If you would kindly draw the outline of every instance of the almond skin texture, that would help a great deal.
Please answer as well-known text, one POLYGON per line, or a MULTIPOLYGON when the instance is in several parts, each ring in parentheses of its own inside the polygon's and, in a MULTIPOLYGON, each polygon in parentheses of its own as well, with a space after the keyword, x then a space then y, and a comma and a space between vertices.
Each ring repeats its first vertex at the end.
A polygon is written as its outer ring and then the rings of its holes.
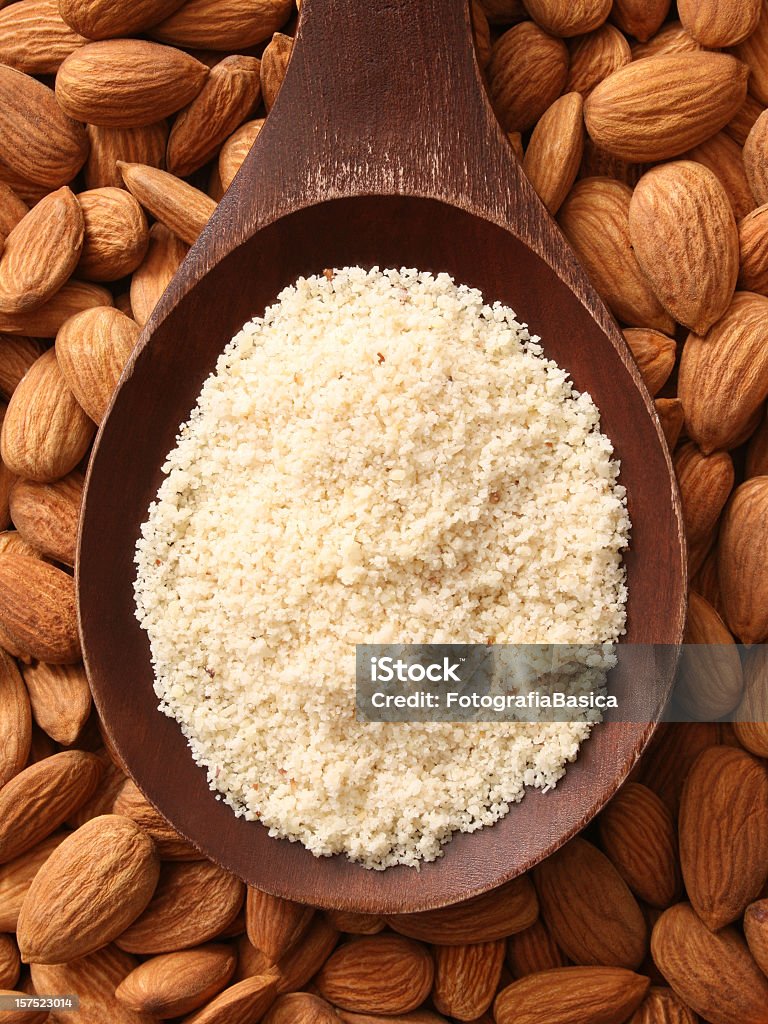
POLYGON ((670 0, 614 0, 611 15, 613 20, 624 33, 643 42, 648 41, 658 30, 663 23, 670 9, 670 0))
POLYGON ((273 976, 260 976, 248 979, 226 988, 206 1006, 185 1019, 184 1024, 250 1024, 254 1021, 259 1021, 275 1000, 277 982, 273 976))
POLYGON ((126 187, 146 210, 163 223, 179 238, 191 245, 195 241, 215 210, 217 203, 204 193, 169 173, 149 166, 120 163, 119 165, 126 187))
POLYGON ((125 188, 117 161, 134 162, 156 167, 164 167, 169 128, 166 119, 139 127, 112 127, 88 125, 87 130, 91 148, 85 168, 85 181, 87 189, 91 190, 108 187, 125 188))
POLYGON ((629 44, 621 32, 611 24, 605 24, 598 29, 576 40, 571 44, 569 69, 566 92, 576 91, 586 98, 597 84, 614 72, 630 62, 632 55, 629 44))
POLYGON ((26 659, 35 658, 55 664, 68 664, 80 660, 80 649, 77 624, 75 587, 73 578, 61 570, 38 559, 14 554, 2 554, 0 558, 0 629, 4 646, 14 655, 26 659))
POLYGON ((744 661, 744 671, 745 683, 742 701, 734 716, 734 730, 739 741, 746 749, 760 757, 768 757, 768 649, 763 645, 756 645, 748 651, 744 661))
POLYGON ((147 960, 127 976, 116 989, 115 995, 120 1002, 132 1010, 164 1018, 179 1016, 197 1009, 221 991, 229 981, 234 971, 236 959, 232 950, 227 945, 208 945, 187 951, 172 953, 147 960))
POLYGON ((313 994, 301 992, 293 992, 279 997, 263 1019, 263 1024, 339 1024, 340 1018, 333 1008, 323 999, 313 994))
POLYGON ((538 900, 529 876, 523 875, 494 890, 449 907, 419 913, 396 915, 386 918, 387 924, 401 934, 434 944, 445 945, 462 945, 471 943, 488 942, 514 934, 532 925, 538 916, 538 900))
POLYGON ((73 118, 93 124, 114 127, 133 127, 151 124, 184 107, 201 91, 208 74, 208 68, 191 56, 179 50, 143 40, 115 39, 92 43, 77 50, 62 63, 56 78, 56 98, 63 111, 73 118))
MULTIPOLYGON (((312 923, 300 942, 279 961, 275 969, 278 978, 277 993, 282 994, 303 988, 316 974, 331 954, 339 939, 339 932, 321 915, 316 915, 312 923)), ((247 946, 262 962, 264 956, 247 942, 247 946)), ((240 961, 244 959, 242 946, 239 952, 240 961)), ((258 971, 250 971, 251 974, 264 972, 263 967, 258 971)))
POLYGON ((5 314, 0 312, 0 332, 45 338, 53 338, 66 319, 82 310, 101 305, 112 305, 112 297, 109 291, 92 283, 79 281, 71 277, 68 282, 47 301, 36 309, 16 314, 5 314))
POLYGON ((652 987, 640 1007, 630 1019, 628 1024, 699 1024, 699 1020, 692 1010, 683 1003, 672 989, 660 987, 652 987))
POLYGON ((71 665, 52 665, 41 662, 23 666, 23 675, 29 694, 35 721, 52 739, 67 746, 75 743, 87 720, 91 709, 91 694, 83 665, 79 663, 71 665))
POLYGON ((114 798, 113 812, 131 818, 151 837, 158 849, 163 860, 201 860, 202 856, 198 850, 191 846, 160 814, 144 797, 132 780, 126 780, 114 798))
POLYGON ((29 697, 22 678, 13 658, 0 647, 0 789, 4 786, 24 768, 30 751, 32 719, 29 697))
POLYGON ((676 398, 669 399, 659 398, 653 403, 659 419, 661 428, 670 452, 675 450, 684 425, 684 411, 680 399, 676 398))
POLYGON ((768 417, 764 417, 751 438, 747 449, 745 469, 746 478, 762 475, 768 475, 768 417))
POLYGON ((713 0, 678 0, 678 12, 682 23, 690 34, 704 46, 714 48, 724 48, 741 42, 751 35, 757 27, 760 18, 761 0, 743 0, 736 4, 723 4, 713 0))
POLYGON ((252 887, 248 887, 246 901, 246 931, 249 939, 253 946, 263 952, 270 961, 275 963, 291 949, 300 939, 309 926, 314 914, 314 908, 276 897, 252 887))
POLYGON ((735 54, 750 68, 750 91, 757 100, 764 106, 768 105, 768 2, 762 0, 760 18, 757 26, 753 33, 735 48, 735 54))
POLYGON ((77 1024, 153 1024, 154 1018, 130 1010, 117 1001, 114 994, 116 988, 126 975, 136 967, 137 960, 111 945, 94 953, 66 964, 54 965, 33 964, 31 968, 32 980, 36 992, 47 993, 70 993, 80 996, 80 1009, 77 1014, 77 1024))
POLYGON ((129 5, 115 3, 111 0, 59 0, 59 7, 62 17, 73 29, 92 40, 107 39, 113 37, 137 35, 170 15, 181 6, 184 0, 135 0, 129 5))
POLYGON ((725 510, 718 545, 718 571, 726 621, 732 632, 744 643, 758 643, 768 638, 768 577, 765 570, 768 547, 768 476, 756 476, 738 487, 725 510))
POLYGON ((149 234, 150 240, 146 256, 142 264, 133 274, 130 287, 130 300, 134 318, 141 328, 145 325, 160 298, 188 251, 188 246, 179 239, 163 224, 158 222, 151 227, 149 234))
POLYGON ((22 905, 17 927, 17 935, 24 962, 49 963, 68 962, 96 951, 118 936, 144 909, 151 898, 159 876, 160 864, 154 844, 132 820, 114 815, 106 815, 92 819, 70 836, 54 851, 35 877, 22 905))
POLYGON ((678 20, 665 25, 653 36, 645 42, 632 45, 632 56, 635 61, 646 57, 667 54, 691 52, 700 52, 703 48, 685 29, 678 20))
POLYGON ((494 45, 488 71, 490 99, 505 131, 527 131, 563 91, 568 75, 568 51, 562 40, 553 37, 532 22, 523 22, 503 34, 494 45))
POLYGON ((732 747, 716 746, 703 752, 694 764, 684 786, 679 819, 680 853, 684 881, 693 908, 707 927, 714 931, 736 920, 759 894, 766 880, 768 869, 760 853, 768 844, 768 773, 764 764, 744 751, 732 747))
POLYGON ((682 651, 674 693, 675 702, 685 715, 697 720, 714 721, 724 717, 736 708, 740 702, 744 685, 740 657, 732 636, 715 609, 702 597, 694 591, 690 591, 684 642, 687 646, 682 651))
POLYGON ((56 341, 56 355, 63 376, 80 406, 95 423, 100 423, 105 413, 125 364, 137 342, 140 330, 137 324, 118 310, 110 307, 97 307, 78 314, 66 321, 58 333, 56 341))
POLYGON ((727 927, 713 934, 698 917, 689 904, 678 904, 664 912, 654 927, 651 940, 652 955, 662 974, 682 1001, 711 1024, 766 1024, 768 1020, 768 981, 758 968, 741 936, 734 928, 727 927))
POLYGON ((66 836, 66 832, 57 832, 16 858, 0 866, 0 929, 5 932, 15 931, 20 910, 27 891, 39 869, 66 836))
POLYGON ((218 170, 222 192, 227 190, 253 145, 264 124, 264 119, 256 119, 241 126, 226 142, 220 152, 218 162, 218 170))
POLYGON ((15 939, 9 935, 0 935, 0 985, 4 989, 10 989, 18 983, 20 972, 20 958, 15 939))
POLYGON ((327 910, 324 915, 338 931, 350 934, 365 935, 376 934, 384 929, 385 925, 384 919, 378 915, 366 914, 352 912, 327 910))
POLYGON ((94 281, 114 281, 131 273, 140 265, 146 253, 149 239, 147 222, 139 203, 123 189, 109 187, 80 193, 77 198, 82 211, 85 230, 83 247, 77 269, 78 277, 94 281))
POLYGON ((617 318, 630 326, 653 328, 671 334, 674 327, 673 320, 660 304, 639 266, 631 244, 629 225, 629 213, 632 190, 622 183, 605 178, 587 178, 577 183, 560 210, 559 223, 576 254, 585 267, 595 288, 617 318))
POLYGON ((22 336, 0 335, 0 396, 6 399, 10 398, 17 385, 32 365, 47 347, 43 342, 22 336))
POLYGON ((83 216, 76 198, 69 188, 64 187, 43 198, 20 222, 7 237, 0 265, 0 312, 19 313, 38 308, 60 289, 71 275, 77 265, 83 244, 84 230, 83 216))
POLYGON ((434 946, 435 974, 432 998, 437 1011, 461 1021, 475 1021, 490 1007, 499 984, 505 953, 505 944, 502 939, 492 943, 485 943, 454 947, 434 946))
POLYGON ((567 37, 588 33, 602 25, 610 13, 611 5, 610 0, 579 0, 565 4, 562 0, 526 0, 526 8, 531 17, 544 29, 556 36, 567 37))
POLYGON ((362 938, 341 947, 332 954, 315 979, 315 983, 321 995, 334 1005, 355 1012, 374 1012, 392 1015, 406 1013, 419 1007, 431 991, 434 974, 434 965, 427 949, 415 941, 399 936, 382 934, 375 936, 362 938))
POLYGON ((216 156, 222 144, 252 112, 258 104, 261 94, 260 61, 253 57, 233 55, 225 58, 212 68, 202 90, 189 106, 180 112, 176 118, 168 140, 167 155, 167 169, 178 177, 186 177, 216 156))
POLYGON ((595 143, 613 155, 632 162, 657 161, 675 157, 713 135, 728 123, 745 101, 748 72, 746 66, 731 56, 707 52, 656 56, 633 62, 616 72, 597 86, 585 102, 586 129, 595 143))
POLYGON ((624 880, 639 898, 656 907, 668 907, 679 897, 681 885, 675 825, 672 815, 658 796, 642 784, 632 782, 626 783, 599 818, 600 839, 604 850, 624 880))
POLYGON ((61 17, 57 0, 22 0, 0 11, 0 62, 28 74, 35 75, 54 74, 65 58, 87 40, 72 29, 61 17))
POLYGON ((734 485, 735 473, 732 459, 727 452, 715 452, 705 456, 692 441, 680 448, 675 455, 674 464, 681 499, 689 559, 689 575, 694 575, 703 561, 708 549, 711 536, 734 485))
POLYGON ((566 967, 533 975, 517 981, 502 990, 497 997, 494 1006, 494 1019, 497 1024, 622 1024, 641 1002, 649 987, 649 979, 629 971, 613 967, 566 967))
POLYGON ((82 167, 88 154, 88 141, 84 128, 69 117, 59 106, 52 90, 24 73, 0 64, 0 136, 3 140, 3 161, 19 176, 48 189, 57 188, 69 182, 82 167))
POLYGON ((728 135, 723 130, 684 154, 686 159, 702 164, 715 174, 724 188, 732 207, 737 222, 756 207, 748 182, 743 163, 741 146, 728 135))
POLYGON ((684 409, 687 432, 705 454, 734 447, 768 395, 768 298, 751 292, 737 292, 727 312, 703 337, 691 333, 684 346, 679 372, 678 393, 684 409))
POLYGON ((274 104, 286 73, 293 47, 293 38, 282 33, 276 33, 264 51, 260 70, 261 88, 265 109, 269 112, 274 104))
POLYGON ((534 869, 534 878, 542 910, 542 916, 554 939, 567 956, 576 964, 636 968, 644 959, 647 941, 647 928, 639 907, 629 888, 609 859, 591 843, 577 837, 534 869))
POLYGON ((540 917, 536 922, 527 929, 512 936, 507 941, 507 963, 515 978, 521 978, 531 974, 566 966, 568 961, 553 939, 540 917))
POLYGON ((31 849, 53 832, 83 803, 89 798, 95 789, 103 769, 101 761, 94 755, 81 751, 71 750, 54 754, 28 767, 8 783, 0 792, 0 863, 4 863, 31 849))
POLYGON ((571 189, 581 163, 583 148, 583 102, 580 93, 572 92, 559 98, 543 115, 534 129, 523 159, 523 168, 529 180, 549 212, 554 216, 557 212, 571 189))
POLYGON ((735 289, 739 265, 738 231, 729 200, 717 177, 705 167, 691 161, 679 161, 652 169, 640 180, 633 193, 629 209, 630 238, 638 261, 661 303, 674 319, 701 335, 723 315, 731 300, 735 289))
POLYGON ((654 397, 666 382, 673 370, 676 357, 676 345, 674 340, 661 332, 650 329, 636 328, 628 328, 623 331, 624 337, 637 364, 649 393, 654 397))
POLYGON ((13 487, 10 498, 10 507, 14 525, 24 539, 43 555, 66 565, 74 566, 77 535, 84 481, 81 473, 75 472, 53 483, 39 483, 28 480, 19 480, 13 487))
POLYGON ((739 224, 740 267, 738 283, 739 288, 768 296, 768 203, 749 213, 739 224))
POLYGON ((768 112, 763 112, 757 119, 751 129, 744 145, 743 158, 746 175, 752 193, 756 203, 760 205, 768 203, 768 170, 766 170, 766 160, 768 156, 768 112))
POLYGON ((152 29, 151 35, 158 40, 177 46, 215 50, 238 50, 267 40, 289 19, 293 0, 197 0, 188 0, 177 12, 152 29))
POLYGON ((25 202, 15 193, 11 187, 0 181, 0 254, 2 253, 4 243, 10 233, 26 214, 29 208, 25 202))
POLYGON ((157 889, 145 912, 118 938, 118 946, 126 951, 147 954, 163 953, 193 947, 216 937, 229 924, 239 911, 244 897, 244 887, 241 881, 209 861, 163 864, 157 889))

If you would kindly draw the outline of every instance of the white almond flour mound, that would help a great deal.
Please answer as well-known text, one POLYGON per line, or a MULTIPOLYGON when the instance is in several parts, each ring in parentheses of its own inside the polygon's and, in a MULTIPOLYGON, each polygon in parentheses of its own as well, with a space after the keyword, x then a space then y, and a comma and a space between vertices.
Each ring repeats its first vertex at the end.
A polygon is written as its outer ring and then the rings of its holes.
POLYGON ((300 841, 317 856, 340 852, 372 869, 436 859, 454 831, 472 832, 506 815, 528 786, 552 788, 589 734, 590 723, 368 723, 355 721, 355 643, 603 643, 615 641, 624 630, 626 590, 622 556, 630 532, 624 490, 617 482, 619 468, 590 396, 578 393, 511 311, 441 273, 353 268, 299 280, 228 344, 163 469, 166 475, 137 542, 135 594, 138 618, 150 637, 160 709, 177 720, 210 784, 238 815, 263 821, 273 835, 300 841))

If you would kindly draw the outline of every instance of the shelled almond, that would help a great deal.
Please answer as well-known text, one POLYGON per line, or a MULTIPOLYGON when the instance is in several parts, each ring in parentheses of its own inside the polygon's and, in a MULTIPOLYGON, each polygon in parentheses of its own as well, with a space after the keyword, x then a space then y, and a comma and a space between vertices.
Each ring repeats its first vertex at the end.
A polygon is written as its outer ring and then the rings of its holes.
POLYGON ((126 361, 160 296, 245 159, 277 96, 292 54, 296 12, 289 0, 17 0, 0 6, 0 502, 0 875, 0 985, 27 992, 79 994, 83 1022, 145 1024, 179 1014, 195 1024, 264 1020, 265 1024, 444 1024, 449 1019, 501 1024, 696 1024, 768 1024, 768 910, 765 905, 767 702, 768 575, 768 2, 677 0, 475 0, 472 20, 489 97, 541 199, 554 215, 620 326, 656 405, 680 483, 692 585, 688 641, 755 644, 745 661, 714 677, 700 661, 688 681, 690 704, 705 702, 712 721, 663 726, 644 760, 586 838, 576 838, 533 871, 465 904, 423 914, 376 916, 314 910, 254 891, 209 862, 161 817, 126 776, 91 704, 77 637, 72 574, 85 459, 126 361), (713 721, 736 703, 738 719, 731 728, 713 721))

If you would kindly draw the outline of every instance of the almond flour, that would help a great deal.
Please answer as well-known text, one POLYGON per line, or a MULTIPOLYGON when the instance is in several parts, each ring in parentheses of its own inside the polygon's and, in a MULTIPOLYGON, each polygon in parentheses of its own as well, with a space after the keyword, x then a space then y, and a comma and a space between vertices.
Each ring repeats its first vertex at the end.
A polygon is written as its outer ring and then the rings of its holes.
POLYGON ((539 724, 365 723, 354 720, 355 643, 603 643, 617 640, 624 628, 626 591, 622 555, 630 532, 624 491, 617 481, 619 467, 589 394, 579 394, 511 310, 439 273, 347 268, 297 281, 228 344, 164 467, 165 477, 137 544, 136 614, 150 637, 160 709, 178 721, 211 786, 239 815, 260 820, 277 836, 300 841, 317 856, 342 852, 371 869, 435 859, 454 831, 471 832, 504 816, 529 786, 552 788, 590 731, 590 721, 539 724))

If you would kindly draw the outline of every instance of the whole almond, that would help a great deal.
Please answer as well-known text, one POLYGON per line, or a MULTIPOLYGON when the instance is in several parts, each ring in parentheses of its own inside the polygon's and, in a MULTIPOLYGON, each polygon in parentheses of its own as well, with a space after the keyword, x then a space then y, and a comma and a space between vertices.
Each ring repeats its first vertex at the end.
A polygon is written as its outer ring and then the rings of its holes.
POLYGON ((736 636, 744 643, 759 643, 768 638, 768 578, 765 569, 768 546, 768 476, 757 476, 745 482, 736 489, 724 513, 718 547, 718 571, 726 622, 736 636))
POLYGON ((734 716, 734 730, 741 745, 754 754, 763 758, 768 757, 768 648, 764 645, 754 645, 747 653, 744 660, 744 690, 742 700, 734 716))
POLYGON ((183 0, 135 0, 129 5, 115 3, 111 0, 59 0, 59 9, 64 20, 78 32, 92 40, 106 39, 121 36, 129 36, 140 33, 167 17, 182 5, 183 0))
POLYGON ((204 193, 166 171, 143 165, 121 163, 119 165, 126 186, 140 204, 178 237, 189 244, 193 244, 215 210, 217 203, 204 193))
POLYGON ((340 1019, 334 1008, 323 999, 313 994, 302 992, 295 992, 280 996, 270 1009, 262 1020, 264 1024, 338 1024, 340 1019))
POLYGON ((218 162, 218 170, 222 192, 227 190, 246 157, 250 151, 264 124, 264 119, 258 119, 245 123, 229 138, 220 151, 218 162))
POLYGON ((262 58, 260 73, 262 95, 267 113, 271 110, 286 74, 293 46, 293 40, 290 36, 277 32, 265 49, 262 58))
POLYGON ((509 937, 507 941, 507 962, 514 977, 518 978, 567 965, 567 959, 554 940, 543 921, 540 918, 527 929, 509 937))
POLYGON ((614 967, 582 967, 561 968, 527 976, 502 989, 494 1003, 494 1021, 498 1024, 599 1024, 623 1024, 641 1002, 649 988, 649 979, 627 970, 614 967))
POLYGON ((673 21, 664 25, 651 38, 644 42, 633 44, 632 49, 632 58, 636 60, 655 55, 691 52, 700 52, 703 48, 685 29, 679 21, 673 21))
POLYGON ((543 28, 554 35, 564 37, 582 35, 592 31, 602 25, 610 13, 611 5, 610 0, 578 0, 571 2, 564 0, 526 0, 526 8, 531 17, 543 28))
POLYGON ((768 843, 768 773, 764 764, 744 751, 725 746, 715 746, 704 751, 694 764, 686 779, 682 797, 679 823, 681 864, 686 888, 691 902, 699 917, 713 931, 736 920, 759 894, 768 876, 768 867, 759 853, 768 843))
POLYGON ((235 917, 243 901, 244 885, 239 879, 208 861, 192 862, 169 862, 162 865, 160 879, 154 896, 144 912, 116 941, 121 949, 146 955, 174 951, 192 947, 215 938, 235 917))
POLYGON ((749 37, 736 46, 735 52, 738 56, 750 69, 750 91, 764 106, 768 104, 768 2, 762 0, 760 18, 756 27, 749 37))
POLYGON ((99 423, 103 417, 124 367, 138 339, 140 329, 136 323, 118 310, 110 307, 96 307, 76 315, 65 322, 57 334, 56 343, 56 355, 61 372, 78 403, 94 422, 99 423))
POLYGON ((19 913, 26 893, 33 879, 42 865, 68 834, 64 832, 57 832, 42 841, 31 849, 4 864, 0 865, 0 930, 5 931, 15 931, 19 913))
POLYGON ((689 442, 680 448, 675 456, 674 463, 681 500, 689 560, 689 574, 694 576, 707 552, 709 540, 734 485, 735 473, 732 459, 727 452, 719 451, 705 456, 694 442, 689 442))
POLYGON ((494 44, 488 70, 489 94, 496 113, 506 131, 525 131, 532 126, 561 93, 566 83, 568 71, 568 51, 563 41, 550 35, 533 22, 523 22, 506 31, 494 44))
POLYGON ((619 70, 599 84, 585 102, 585 119, 588 132, 596 144, 614 155, 633 162, 664 160, 680 155, 716 133, 731 119, 745 101, 748 68, 730 55, 704 52, 655 56, 636 61, 619 70))
POLYGON ((341 911, 326 910, 325 916, 337 931, 358 935, 367 935, 376 934, 385 928, 384 918, 378 915, 341 911))
POLYGON ((126 780, 116 795, 112 808, 113 812, 131 818, 151 837, 158 849, 163 860, 202 860, 200 852, 183 838, 144 797, 136 785, 130 780, 126 780))
POLYGON ((737 222, 754 209, 756 205, 751 192, 743 164, 741 146, 723 131, 694 147, 685 154, 685 158, 704 165, 718 177, 729 199, 737 222))
POLYGON ((583 101, 579 92, 570 92, 557 100, 542 116, 533 131, 523 161, 523 168, 531 184, 550 213, 554 216, 567 196, 576 178, 582 157, 583 147, 583 101))
POLYGON ((275 1000, 277 983, 275 976, 257 976, 237 983, 225 989, 204 1007, 185 1019, 184 1024, 250 1024, 261 1019, 275 1000))
POLYGON ((419 943, 403 937, 383 933, 379 935, 361 938, 338 948, 325 963, 314 981, 321 995, 334 1005, 355 1012, 373 1012, 392 1015, 406 1013, 419 1007, 431 991, 434 975, 434 965, 427 949, 419 943))
MULTIPOLYGON (((179 178, 186 177, 215 157, 224 142, 252 112, 258 104, 261 94, 260 61, 253 57, 232 55, 226 57, 212 68, 202 90, 189 106, 177 115, 168 140, 167 155, 167 169, 179 178)), ((148 163, 141 160, 126 162, 148 163)))
POLYGON ((38 308, 56 293, 69 278, 77 265, 83 243, 84 227, 82 212, 75 196, 68 187, 64 187, 43 198, 17 225, 7 237, 0 264, 0 313, 20 313, 38 308))
POLYGON ((154 308, 188 251, 188 247, 162 223, 155 223, 150 230, 150 242, 145 260, 133 275, 130 288, 131 304, 135 319, 140 326, 144 326, 154 308))
POLYGON ((33 847, 56 830, 72 812, 89 798, 95 789, 102 771, 102 762, 93 755, 82 751, 70 750, 54 754, 28 767, 7 783, 0 792, 0 864, 12 860, 33 847))
POLYGON ((85 230, 83 246, 77 269, 78 276, 92 281, 113 281, 132 273, 140 264, 145 256, 149 240, 147 222, 139 203, 123 189, 109 187, 82 192, 77 196, 82 212, 85 230))
POLYGON ((534 877, 544 920, 554 939, 567 956, 576 964, 636 968, 644 959, 647 942, 647 929, 640 908, 626 883, 608 858, 589 842, 577 837, 535 868, 534 877))
POLYGON ((746 908, 744 916, 744 933, 750 952, 763 973, 768 975, 768 900, 762 899, 752 904, 746 908))
POLYGON ((741 936, 734 928, 726 927, 713 934, 699 918, 689 904, 678 904, 663 913, 654 927, 651 940, 652 955, 665 978, 682 1001, 711 1024, 766 1024, 768 1020, 768 981, 758 968, 741 936))
POLYGON ((64 564, 74 567, 77 534, 84 483, 82 473, 75 472, 53 483, 40 483, 29 480, 19 480, 14 486, 9 500, 14 525, 24 539, 42 554, 64 564))
POLYGON ((433 951, 435 963, 435 972, 432 999, 437 1011, 461 1021, 475 1021, 490 1007, 498 987, 505 955, 505 944, 502 939, 492 943, 484 943, 461 946, 434 946, 433 951))
POLYGON ((742 289, 768 295, 768 203, 749 213, 739 224, 740 267, 738 285, 742 289))
POLYGON ((480 942, 490 942, 519 932, 532 925, 538 915, 538 900, 529 876, 523 875, 493 890, 449 907, 418 913, 396 915, 386 918, 388 925, 399 933, 434 944, 445 945, 461 945, 480 942))
POLYGON ((0 455, 7 466, 18 476, 44 483, 60 479, 75 468, 86 452, 95 431, 94 424, 80 407, 61 373, 54 350, 49 350, 39 357, 12 395, 0 437, 0 455))
POLYGON ((87 188, 91 190, 108 187, 125 188, 118 165, 119 161, 139 163, 156 167, 164 167, 169 128, 167 120, 159 121, 138 127, 113 127, 88 125, 87 130, 91 148, 85 168, 85 180, 87 188))
POLYGON ((53 90, 22 72, 0 64, 0 136, 3 140, 2 158, 11 170, 32 182, 51 188, 58 188, 73 179, 84 163, 88 154, 88 141, 84 128, 70 117, 59 107, 53 90))
POLYGON ((670 812, 659 797, 644 785, 631 782, 625 784, 599 818, 600 841, 605 852, 623 879, 638 897, 654 907, 670 906, 679 896, 681 884, 675 824, 670 812))
POLYGON ((314 908, 274 896, 252 887, 248 887, 246 902, 246 929, 249 939, 253 946, 262 951, 269 960, 274 963, 280 960, 301 938, 309 926, 314 914, 314 908))
POLYGON ((151 34, 156 39, 176 46, 220 50, 237 50, 262 42, 267 39, 288 20, 292 7, 292 0, 259 0, 258 4, 249 0, 188 0, 179 10, 152 29, 151 34))
POLYGON ((80 657, 74 579, 63 571, 38 559, 14 554, 2 554, 0 558, 0 628, 3 644, 12 654, 26 659, 35 658, 55 664, 66 664, 78 661, 80 657))
POLYGON ((649 393, 654 397, 666 382, 673 370, 676 357, 676 345, 675 340, 660 332, 652 329, 636 328, 628 328, 623 331, 624 336, 641 373, 649 393))
POLYGON ((15 939, 10 935, 0 935, 0 986, 5 990, 13 988, 18 982, 20 974, 20 958, 18 949, 15 939))
POLYGON ((231 978, 235 968, 236 958, 231 948, 225 945, 204 945, 195 949, 158 956, 147 960, 125 977, 114 992, 117 1000, 134 1011, 163 1018, 174 1017, 187 1013, 200 1007, 223 989, 231 978))
POLYGON ((0 313, 0 332, 11 334, 53 338, 63 323, 71 316, 85 309, 103 305, 112 305, 112 297, 109 291, 95 284, 71 279, 38 309, 15 314, 0 313))
POLYGON ((662 305, 674 319, 698 334, 704 334, 712 324, 722 316, 731 301, 735 289, 739 265, 739 245, 736 224, 729 200, 717 177, 705 167, 692 161, 678 161, 654 168, 642 177, 633 193, 629 208, 629 226, 631 242, 638 262, 662 305))
POLYGON ((0 396, 9 399, 18 384, 29 369, 47 347, 43 342, 22 336, 0 335, 0 396))
POLYGON ((636 1012, 629 1020, 628 1024, 699 1024, 699 1020, 695 1013, 681 1001, 672 989, 661 987, 652 987, 636 1012))
POLYGON ((575 40, 570 48, 570 58, 566 92, 577 91, 586 99, 596 85, 615 71, 629 63, 632 58, 630 46, 623 34, 611 24, 604 24, 599 28, 575 40))
POLYGON ((30 701, 22 678, 13 658, 0 648, 0 789, 4 786, 23 769, 29 755, 32 723, 30 701))
POLYGON ((631 244, 629 225, 629 214, 632 190, 622 183, 605 178, 590 178, 578 182, 559 211, 559 223, 568 240, 587 271, 595 288, 617 318, 628 325, 654 328, 671 334, 674 326, 672 318, 661 306, 639 266, 631 244))
POLYGON ((61 17, 57 0, 20 0, 0 12, 0 62, 31 75, 54 74, 65 58, 87 40, 72 29, 61 17))
POLYGON ((724 5, 716 0, 678 0, 678 12, 682 23, 690 34, 704 46, 714 48, 724 48, 741 42, 751 35, 758 25, 761 9, 761 0, 742 0, 737 4, 724 5))
POLYGON ((111 39, 89 44, 77 50, 63 62, 56 76, 56 99, 64 112, 75 119, 112 127, 133 127, 151 124, 184 107, 200 92, 208 74, 208 67, 180 50, 144 40, 111 39))
POLYGON ((684 639, 686 645, 681 654, 674 694, 676 705, 685 715, 697 720, 714 721, 723 718, 737 707, 741 699, 744 683, 739 653, 732 636, 717 612, 703 597, 692 590, 689 594, 688 614, 684 639))
POLYGON ((768 204, 768 170, 766 170, 766 161, 768 157, 768 111, 764 111, 757 119, 749 133, 744 145, 743 156, 745 172, 753 197, 758 205, 768 204))
POLYGON ((154 1018, 128 1009, 115 998, 115 990, 125 976, 138 965, 134 958, 111 945, 96 952, 66 964, 53 965, 33 964, 31 968, 32 981, 37 993, 65 993, 77 995, 80 999, 80 1009, 77 1014, 78 1024, 153 1024, 154 1018))
POLYGON ((154 844, 132 820, 114 815, 106 815, 90 820, 60 844, 36 875, 24 899, 17 925, 17 935, 22 956, 26 963, 63 963, 87 955, 108 944, 139 916, 151 899, 159 876, 160 864, 154 844))
POLYGON ((663 24, 671 6, 670 0, 614 0, 611 15, 613 20, 621 29, 624 33, 644 42, 650 39, 663 24))
POLYGON ((35 722, 56 742, 66 745, 73 744, 85 725, 91 709, 91 695, 83 664, 63 665, 51 665, 39 661, 23 667, 23 677, 28 690, 35 722))
POLYGON ((737 443, 745 428, 758 412, 768 393, 768 298, 754 293, 737 291, 727 313, 702 337, 692 333, 684 345, 679 373, 678 393, 684 409, 687 432, 706 455, 720 448, 731 448, 737 443))

